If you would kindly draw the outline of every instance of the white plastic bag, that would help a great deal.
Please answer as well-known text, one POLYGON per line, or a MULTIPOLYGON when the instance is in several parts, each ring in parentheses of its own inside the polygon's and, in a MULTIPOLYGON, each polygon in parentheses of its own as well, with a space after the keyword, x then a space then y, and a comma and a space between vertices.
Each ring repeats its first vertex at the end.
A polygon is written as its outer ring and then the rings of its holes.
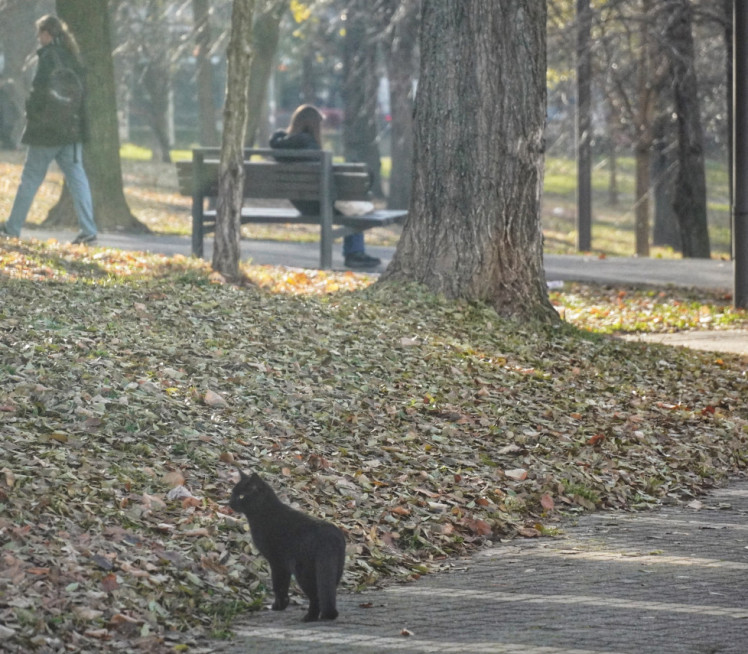
POLYGON ((373 211, 374 207, 373 203, 366 201, 344 201, 340 200, 334 202, 334 207, 344 215, 349 216, 361 216, 369 213, 373 211))

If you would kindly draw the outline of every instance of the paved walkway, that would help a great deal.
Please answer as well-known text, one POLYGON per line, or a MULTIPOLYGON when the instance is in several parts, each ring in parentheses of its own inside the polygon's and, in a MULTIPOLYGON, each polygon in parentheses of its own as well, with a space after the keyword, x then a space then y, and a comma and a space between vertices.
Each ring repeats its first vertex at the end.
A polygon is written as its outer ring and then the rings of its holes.
POLYGON ((746 654, 748 643, 748 481, 732 483, 687 506, 671 507, 648 513, 599 513, 582 516, 577 525, 565 527, 563 535, 555 539, 519 540, 482 552, 469 560, 455 562, 456 572, 426 576, 417 582, 359 594, 339 594, 340 617, 333 623, 302 624, 303 606, 291 606, 284 612, 263 611, 249 614, 236 627, 236 639, 199 651, 226 654, 383 654, 388 653, 527 654, 746 654))
MULTIPOLYGON (((547 281, 586 281, 591 282, 691 286, 728 291, 733 288, 734 264, 729 261, 694 259, 669 259, 622 257, 603 258, 586 255, 544 255, 547 281)), ((241 243, 242 257, 256 264, 284 265, 302 268, 316 268, 319 264, 319 246, 315 243, 242 239, 241 243)), ((149 234, 101 233, 98 239, 98 245, 129 250, 139 250, 170 255, 177 254, 189 255, 191 251, 189 236, 166 236, 149 234)), ((76 237, 74 231, 25 228, 22 237, 46 240, 51 238, 64 242, 76 237)), ((382 259, 382 265, 378 270, 383 271, 392 258, 394 247, 367 246, 367 250, 382 259)), ((333 249, 333 268, 344 269, 341 247, 337 244, 333 249)), ((213 238, 205 238, 205 256, 208 260, 212 255, 213 238)))

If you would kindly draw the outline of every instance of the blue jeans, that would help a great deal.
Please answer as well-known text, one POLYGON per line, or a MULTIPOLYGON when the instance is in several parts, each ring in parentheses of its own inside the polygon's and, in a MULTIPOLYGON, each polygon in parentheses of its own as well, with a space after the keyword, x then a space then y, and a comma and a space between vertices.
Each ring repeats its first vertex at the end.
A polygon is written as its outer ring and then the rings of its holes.
POLYGON ((343 242, 343 257, 356 253, 364 253, 365 249, 364 235, 363 232, 359 232, 344 237, 343 242))
POLYGON ((34 198, 46 175, 49 166, 54 159, 62 171, 73 201, 82 235, 97 235, 97 229, 93 216, 93 206, 89 184, 85 171, 81 162, 82 154, 81 143, 59 146, 29 146, 20 183, 9 218, 5 226, 6 233, 13 236, 19 236, 34 198))

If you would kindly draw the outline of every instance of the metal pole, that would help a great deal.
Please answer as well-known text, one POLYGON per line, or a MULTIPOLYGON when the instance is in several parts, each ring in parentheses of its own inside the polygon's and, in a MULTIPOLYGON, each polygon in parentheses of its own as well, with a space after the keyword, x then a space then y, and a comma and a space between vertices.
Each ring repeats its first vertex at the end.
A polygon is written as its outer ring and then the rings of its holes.
POLYGON ((734 0, 733 53, 734 58, 733 75, 734 99, 733 124, 733 222, 734 295, 734 304, 736 308, 748 309, 748 2, 744 0, 734 0))

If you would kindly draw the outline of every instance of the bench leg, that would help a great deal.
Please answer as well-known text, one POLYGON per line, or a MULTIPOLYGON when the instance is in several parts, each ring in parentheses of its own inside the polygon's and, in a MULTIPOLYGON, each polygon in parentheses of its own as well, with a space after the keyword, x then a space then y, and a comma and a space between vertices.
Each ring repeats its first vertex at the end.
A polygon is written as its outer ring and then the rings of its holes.
POLYGON ((202 212, 198 212, 193 205, 192 228, 192 254, 197 257, 202 258, 204 253, 203 246, 203 229, 202 212))
POLYGON ((320 265, 323 270, 328 270, 332 268, 333 220, 333 197, 330 190, 332 182, 332 156, 330 152, 322 152, 321 168, 320 217, 321 221, 320 230, 320 265))

